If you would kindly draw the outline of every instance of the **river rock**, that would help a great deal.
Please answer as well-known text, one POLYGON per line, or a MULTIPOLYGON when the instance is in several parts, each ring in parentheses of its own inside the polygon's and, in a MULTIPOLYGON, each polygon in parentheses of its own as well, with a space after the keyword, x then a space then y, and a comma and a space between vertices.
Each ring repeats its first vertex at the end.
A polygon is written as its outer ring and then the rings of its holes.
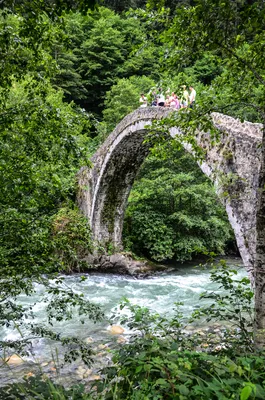
POLYGON ((201 336, 205 336, 207 334, 202 330, 196 330, 195 332, 196 334, 201 336))
POLYGON ((91 375, 88 380, 94 381, 95 380, 100 380, 101 379, 100 375, 91 375))
POLYGON ((107 262, 108 264, 110 261, 110 256, 108 255, 102 255, 99 259, 99 263, 102 265, 107 262))
POLYGON ((116 325, 112 325, 108 330, 110 334, 119 335, 123 333, 124 333, 124 329, 120 326, 116 325))
POLYGON ((31 377, 37 376, 34 374, 36 373, 34 373, 30 371, 31 372, 28 372, 25 376, 27 379, 31 377))
POLYGON ((42 365, 40 366, 45 367, 49 365, 49 362, 44 362, 40 364, 42 365))
POLYGON ((105 270, 109 270, 113 268, 113 264, 108 261, 106 261, 100 265, 100 269, 103 271, 105 270))
POLYGON ((122 254, 118 253, 110 256, 110 261, 113 265, 115 267, 122 268, 126 268, 127 266, 127 262, 126 257, 122 254))
POLYGON ((90 337, 88 337, 84 339, 84 342, 87 344, 93 343, 93 339, 90 337))
POLYGON ((94 255, 90 254, 88 254, 81 260, 84 262, 89 266, 93 267, 94 265, 95 264, 96 264, 98 260, 96 259, 94 255))
POLYGON ((127 342, 126 338, 122 336, 121 336, 117 338, 117 343, 122 344, 127 342))
POLYGON ((227 349, 227 347, 221 344, 219 345, 218 345, 214 348, 215 349, 213 350, 218 352, 224 349, 227 349))
POLYGON ((187 333, 195 331, 196 328, 192 325, 187 325, 185 328, 185 332, 189 332, 187 333))
POLYGON ((5 360, 8 365, 20 365, 24 363, 24 360, 16 354, 14 354, 12 355, 8 358, 5 360))
POLYGON ((87 370, 88 369, 86 369, 82 366, 78 366, 77 371, 76 369, 76 373, 79 377, 83 377, 84 375, 85 373, 86 375, 87 370))
POLYGON ((106 344, 99 344, 98 347, 99 350, 109 349, 109 346, 106 344))
POLYGON ((87 265, 87 271, 96 270, 100 272, 106 273, 112 273, 125 275, 129 275, 142 278, 146 277, 156 272, 167 269, 167 267, 153 263, 149 261, 145 260, 134 260, 131 253, 116 253, 111 255, 106 254, 100 255, 91 254, 82 259, 87 265))
POLYGON ((92 374, 93 370, 91 369, 87 369, 89 370, 85 370, 87 371, 83 374, 83 378, 87 378, 92 374))

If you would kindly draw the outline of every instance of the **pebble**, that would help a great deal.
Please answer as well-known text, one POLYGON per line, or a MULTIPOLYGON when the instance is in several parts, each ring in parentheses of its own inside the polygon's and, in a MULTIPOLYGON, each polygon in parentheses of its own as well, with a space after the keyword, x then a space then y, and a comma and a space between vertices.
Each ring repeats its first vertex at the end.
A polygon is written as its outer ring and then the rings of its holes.
POLYGON ((6 363, 9 365, 19 365, 24 363, 24 360, 23 362, 22 358, 15 354, 14 354, 9 357, 10 358, 5 359, 6 363))
POLYGON ((93 339, 90 337, 88 337, 84 339, 84 341, 87 345, 88 344, 93 342, 93 339))
POLYGON ((113 325, 111 326, 110 326, 108 330, 110 334, 120 334, 124 333, 124 329, 121 326, 117 325, 113 325))
POLYGON ((45 367, 50 364, 48 362, 44 362, 42 363, 41 364, 42 367, 45 367))
POLYGON ((117 338, 117 343, 122 344, 127 342, 127 339, 125 337, 121 336, 117 338))
POLYGON ((201 336, 205 336, 207 334, 201 330, 197 330, 199 331, 194 332, 201 336))
POLYGON ((86 373, 90 370, 88 370, 82 366, 79 366, 75 372, 78 376, 79 378, 83 378, 86 373))
POLYGON ((184 328, 186 329, 184 330, 189 332, 190 331, 194 331, 195 329, 196 328, 192 325, 188 325, 184 328))
POLYGON ((99 344, 98 347, 99 350, 108 349, 109 349, 109 346, 105 344, 99 344))
POLYGON ((84 378, 87 378, 92 374, 93 370, 91 369, 90 369, 86 370, 86 371, 83 375, 84 378))
POLYGON ((91 375, 89 378, 89 380, 100 380, 101 379, 100 375, 91 375))
POLYGON ((27 378, 34 376, 37 376, 32 372, 31 371, 29 372, 24 376, 27 378))

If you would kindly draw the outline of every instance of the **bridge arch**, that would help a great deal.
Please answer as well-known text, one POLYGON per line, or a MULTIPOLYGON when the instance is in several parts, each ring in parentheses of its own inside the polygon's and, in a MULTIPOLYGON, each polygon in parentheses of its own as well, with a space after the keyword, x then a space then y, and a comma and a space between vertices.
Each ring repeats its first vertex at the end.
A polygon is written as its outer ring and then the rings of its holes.
MULTIPOLYGON (((117 249, 122 249, 122 237, 123 221, 128 197, 136 175, 141 165, 149 152, 149 144, 144 142, 148 128, 154 120, 161 119, 169 114, 169 110, 161 107, 148 107, 138 109, 124 118, 92 157, 92 168, 83 167, 79 173, 79 183, 78 204, 84 215, 89 219, 94 239, 104 245, 110 243, 117 249)), ((204 161, 199 165, 203 172, 213 181, 217 192, 225 206, 229 221, 234 231, 240 253, 244 263, 250 273, 252 272, 255 247, 255 213, 257 197, 258 175, 260 164, 259 144, 261 143, 261 124, 255 124, 248 122, 243 123, 231 117, 217 113, 212 114, 213 122, 221 131, 220 141, 214 146, 207 145, 207 153, 204 161)), ((207 132, 200 132, 197 137, 198 144, 205 146, 206 140, 209 136, 207 132)), ((172 137, 183 134, 177 127, 169 129, 172 137)), ((191 152, 190 145, 184 145, 187 151, 191 152)))

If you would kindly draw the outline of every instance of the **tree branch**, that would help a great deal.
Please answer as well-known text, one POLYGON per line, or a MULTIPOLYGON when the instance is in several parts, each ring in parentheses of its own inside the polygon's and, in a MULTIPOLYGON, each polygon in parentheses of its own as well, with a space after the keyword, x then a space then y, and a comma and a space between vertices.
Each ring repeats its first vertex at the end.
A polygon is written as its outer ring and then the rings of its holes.
POLYGON ((249 69, 260 83, 264 86, 265 86, 265 81, 262 77, 252 66, 252 65, 241 57, 236 54, 235 51, 228 47, 222 43, 221 42, 217 42, 218 47, 219 46, 227 52, 234 57, 243 65, 249 69))

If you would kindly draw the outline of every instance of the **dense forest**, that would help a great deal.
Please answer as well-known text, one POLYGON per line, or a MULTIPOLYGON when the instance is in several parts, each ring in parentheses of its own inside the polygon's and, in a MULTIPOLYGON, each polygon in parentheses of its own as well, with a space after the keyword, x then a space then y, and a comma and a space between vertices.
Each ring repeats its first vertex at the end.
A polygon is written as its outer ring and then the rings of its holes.
MULTIPOLYGON (((90 156, 123 117, 139 106, 140 92, 147 93, 152 87, 161 86, 174 89, 181 96, 182 84, 192 84, 197 88, 199 101, 227 71, 216 54, 207 51, 199 60, 187 60, 187 66, 180 72, 167 70, 160 60, 166 50, 157 38, 149 39, 154 29, 143 9, 120 14, 108 8, 100 7, 85 14, 71 11, 64 16, 63 22, 50 20, 44 14, 38 28, 42 33, 41 43, 37 49, 25 36, 22 18, 11 13, 2 17, 2 27, 10 37, 8 43, 10 60, 6 59, 2 76, 4 80, 2 122, 4 127, 3 142, 7 144, 1 149, 4 162, 1 172, 2 188, 1 198, 2 210, 1 218, 2 230, 6 233, 1 238, 1 262, 5 265, 21 268, 31 258, 34 264, 57 269, 60 262, 67 262, 58 258, 57 218, 62 219, 64 209, 68 220, 68 211, 75 207, 75 174, 81 166, 89 163, 90 156)), ((171 259, 184 260, 208 251, 223 253, 227 242, 233 238, 225 214, 221 209, 210 183, 200 175, 196 163, 173 151, 169 154, 163 170, 159 169, 159 153, 147 161, 133 190, 126 219, 125 241, 128 249, 157 260, 171 259), (153 220, 152 237, 147 237, 149 230, 147 222, 153 220), (133 244, 134 238, 140 231, 143 238, 133 244), (197 211, 200 205, 205 214, 198 215, 197 211), (172 199, 166 198, 169 187, 172 199), (166 203, 175 201, 171 209, 166 203)), ((224 94, 220 100, 227 104, 230 93, 224 94)), ((244 110, 248 119, 256 119, 244 110)), ((77 237, 77 248, 82 240, 77 237)), ((74 241, 72 251, 76 251, 74 241)))
MULTIPOLYGON (((82 319, 85 315, 96 322, 104 317, 101 309, 73 291, 51 284, 50 276, 62 283, 57 273, 87 271, 88 267, 82 260, 95 249, 88 222, 76 206, 77 173, 82 166, 91 166, 91 157, 123 117, 138 107, 141 93, 148 95, 154 88, 173 91, 181 98, 184 85, 196 88, 196 108, 190 112, 179 112, 179 122, 191 135, 199 122, 213 110, 251 122, 264 122, 265 81, 264 60, 265 5, 263 1, 192 0, 158 1, 128 0, 76 1, 6 1, 0 3, 0 105, 1 138, 0 177, 0 240, 1 290, 0 307, 1 325, 21 327, 30 311, 16 301, 21 292, 29 295, 34 292, 36 283, 44 284, 52 299, 47 309, 49 322, 56 318, 70 318, 76 306, 82 319)), ((98 384, 99 397, 81 392, 74 397, 62 388, 49 387, 55 393, 42 397, 18 393, 16 387, 12 398, 193 399, 264 398, 264 359, 260 352, 249 358, 254 348, 251 324, 244 314, 253 312, 252 293, 245 277, 239 284, 239 289, 234 289, 230 271, 225 269, 212 278, 230 292, 230 296, 213 298, 221 306, 235 305, 236 313, 205 311, 204 317, 229 319, 239 315, 237 329, 227 336, 220 358, 215 358, 217 350, 199 353, 203 345, 198 336, 191 338, 180 332, 180 323, 177 317, 171 321, 150 314, 145 310, 131 306, 131 326, 143 334, 117 355, 117 365, 106 372, 106 381, 102 387, 98 384), (232 348, 234 358, 230 359, 226 352, 232 348), (214 379, 205 373, 208 364, 214 379), (104 391, 106 384, 116 388, 104 391), (123 378, 112 383, 115 375, 123 378), (60 391, 62 397, 56 397, 56 390, 60 391), (183 357, 176 353, 184 350, 183 357), (140 363, 135 362, 140 353, 140 363)), ((236 250, 235 240, 224 209, 214 190, 212 183, 201 172, 196 159, 177 146, 166 143, 166 150, 155 144, 139 172, 129 198, 124 224, 123 239, 125 251, 137 257, 145 257, 155 262, 186 261, 202 255, 221 255, 236 250)), ((68 359, 73 360, 80 356, 85 362, 91 361, 91 351, 77 340, 68 359)), ((50 329, 32 323, 30 327, 33 336, 62 340, 50 329)), ((25 338, 11 343, 1 342, 1 350, 11 349, 24 354, 29 339, 25 338)), ((263 228, 264 216, 261 198, 257 220, 263 228)))

